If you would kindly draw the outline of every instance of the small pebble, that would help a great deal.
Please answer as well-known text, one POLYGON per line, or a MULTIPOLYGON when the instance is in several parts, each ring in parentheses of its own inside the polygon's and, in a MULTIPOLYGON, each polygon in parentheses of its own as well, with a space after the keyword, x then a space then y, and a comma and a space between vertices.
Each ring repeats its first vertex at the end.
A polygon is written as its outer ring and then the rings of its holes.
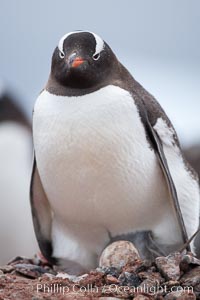
POLYGON ((193 287, 199 284, 200 284, 200 266, 197 267, 188 272, 184 275, 183 275, 181 279, 181 283, 185 286, 193 286, 193 287))
POLYGON ((116 241, 106 247, 103 251, 100 257, 99 262, 99 266, 102 267, 120 267, 120 268, 124 266, 128 263, 132 262, 139 259, 139 254, 137 250, 131 242, 127 241, 116 241))
POLYGON ((89 274, 84 274, 80 276, 71 275, 67 273, 61 272, 59 272, 56 276, 57 278, 68 279, 73 282, 79 282, 81 280, 85 279, 88 275, 89 274))
POLYGON ((141 295, 136 295, 138 296, 134 297, 134 300, 147 300, 152 299, 144 295, 139 294, 141 295))
POLYGON ((104 274, 109 275, 107 274, 114 276, 118 278, 121 272, 121 268, 111 267, 105 267, 100 269, 102 270, 104 274))
POLYGON ((15 266, 15 270, 20 274, 30 278, 34 278, 33 279, 37 278, 43 274, 47 273, 46 272, 46 270, 42 267, 36 265, 28 264, 16 264, 15 266))
POLYGON ((193 256, 193 254, 189 253, 184 255, 183 255, 181 259, 180 266, 181 271, 186 272, 192 268, 190 267, 196 266, 194 265, 198 266, 199 265, 200 267, 200 260, 193 256))
POLYGON ((137 275, 133 273, 125 272, 121 274, 118 279, 119 279, 119 281, 121 286, 131 286, 138 287, 141 283, 142 282, 138 275, 137 275))
POLYGON ((54 279, 56 276, 53 274, 49 273, 45 273, 44 276, 49 277, 47 278, 54 279))
POLYGON ((57 273, 56 277, 59 278, 66 279, 70 279, 68 280, 72 281, 77 277, 75 275, 71 275, 67 273, 63 272, 58 272, 60 273, 57 273))
POLYGON ((2 266, 1 265, 0 270, 4 272, 2 273, 9 273, 13 271, 14 269, 14 267, 10 265, 5 265, 7 266, 2 266))
POLYGON ((178 280, 180 277, 180 265, 181 257, 180 253, 176 252, 178 253, 173 253, 169 255, 166 257, 158 257, 155 259, 155 263, 157 267, 160 272, 165 278, 167 280, 178 280))
POLYGON ((120 281, 115 277, 111 275, 107 275, 106 278, 106 282, 109 284, 118 284, 120 281))
MULTIPOLYGON (((97 299, 104 300, 119 300, 119 298, 113 297, 101 297, 97 299)), ((122 300, 126 300, 124 298, 120 298, 122 300)))
POLYGON ((180 290, 178 291, 174 291, 167 294, 164 298, 166 300, 196 300, 196 296, 195 295, 192 291, 188 292, 186 291, 180 290))

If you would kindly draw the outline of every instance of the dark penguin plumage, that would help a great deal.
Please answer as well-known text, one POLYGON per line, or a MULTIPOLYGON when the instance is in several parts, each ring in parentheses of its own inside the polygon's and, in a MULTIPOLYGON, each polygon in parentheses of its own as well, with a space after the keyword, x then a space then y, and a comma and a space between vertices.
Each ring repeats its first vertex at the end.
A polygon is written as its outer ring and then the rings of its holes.
MULTIPOLYGON (((47 85, 38 98, 34 109, 33 122, 33 132, 35 156, 31 186, 31 203, 36 235, 42 252, 52 263, 62 264, 70 273, 79 273, 96 266, 98 257, 105 246, 111 241, 123 237, 127 239, 138 232, 150 232, 156 242, 151 244, 152 253, 163 253, 163 249, 168 253, 172 250, 176 250, 198 229, 199 215, 199 184, 196 174, 183 158, 176 133, 169 119, 154 97, 141 86, 118 60, 107 43, 94 33, 88 32, 72 32, 62 37, 53 54, 51 71, 47 85)), ((146 256, 148 244, 142 246, 141 255, 146 256)))
POLYGON ((12 94, 5 90, 4 89, 0 95, 0 122, 15 122, 21 125, 26 127, 29 131, 31 128, 30 122, 28 119, 24 111, 23 110, 17 102, 12 95, 12 94))
MULTIPOLYGON (((185 149, 184 148, 184 153, 187 160, 197 173, 199 178, 200 178, 200 143, 197 143, 185 149)), ((196 253, 199 258, 200 256, 200 232, 199 232, 195 239, 195 243, 196 253)))

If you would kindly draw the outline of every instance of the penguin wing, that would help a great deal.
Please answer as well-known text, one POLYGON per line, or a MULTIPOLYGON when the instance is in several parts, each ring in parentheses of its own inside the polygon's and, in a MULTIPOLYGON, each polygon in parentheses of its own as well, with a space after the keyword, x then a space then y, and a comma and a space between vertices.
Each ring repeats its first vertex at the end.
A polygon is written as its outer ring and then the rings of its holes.
MULTIPOLYGON (((156 121, 160 118, 164 120, 169 128, 169 133, 172 129, 173 135, 173 142, 179 147, 180 147, 178 139, 175 131, 170 121, 160 105, 153 96, 146 91, 140 84, 134 81, 134 89, 132 90, 133 98, 135 99, 139 109, 140 115, 144 125, 147 137, 149 140, 158 158, 159 162, 167 183, 169 191, 176 213, 178 222, 181 230, 182 236, 184 243, 188 242, 188 238, 185 225, 181 211, 178 199, 176 188, 173 180, 171 175, 167 160, 163 147, 163 140, 161 135, 160 137, 158 132, 155 128, 156 121)), ((188 245, 187 249, 190 250, 190 248, 188 245)))
MULTIPOLYGON (((181 211, 178 199, 176 188, 171 175, 166 157, 163 148, 163 146, 161 138, 158 134, 157 132, 151 124, 148 117, 148 114, 146 113, 145 127, 154 149, 159 161, 160 165, 165 177, 168 187, 169 192, 176 212, 178 222, 181 230, 182 236, 184 243, 188 242, 188 238, 185 225, 181 211)), ((190 251, 189 247, 187 251, 190 251)))
POLYGON ((55 263, 52 254, 52 247, 51 234, 52 216, 52 212, 46 195, 41 182, 37 167, 36 161, 34 156, 31 180, 30 191, 30 199, 32 215, 34 228, 37 240, 41 251, 44 256, 47 260, 53 264, 55 263))

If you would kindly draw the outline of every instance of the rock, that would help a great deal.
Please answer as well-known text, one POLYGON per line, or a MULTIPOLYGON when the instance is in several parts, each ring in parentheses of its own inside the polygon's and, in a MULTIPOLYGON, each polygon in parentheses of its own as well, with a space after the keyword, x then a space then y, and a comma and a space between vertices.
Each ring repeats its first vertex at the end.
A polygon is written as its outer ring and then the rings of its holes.
POLYGON ((86 286, 90 285, 95 286, 97 287, 102 286, 102 282, 104 281, 105 275, 103 273, 94 271, 92 271, 84 277, 82 276, 78 277, 79 279, 78 281, 81 286, 86 286))
POLYGON ((184 255, 183 255, 181 259, 180 265, 180 269, 185 272, 189 270, 190 268, 191 267, 196 265, 197 266, 199 265, 200 267, 200 260, 193 256, 194 255, 189 253, 184 255))
POLYGON ((6 275, 3 273, 1 274, 0 272, 0 279, 6 279, 6 275))
POLYGON ((155 259, 155 263, 157 267, 160 272, 165 278, 167 280, 178 280, 180 277, 180 270, 181 254, 177 252, 178 253, 173 253, 169 255, 166 257, 158 257, 155 259))
POLYGON ((164 281, 164 280, 160 274, 161 273, 155 272, 156 273, 150 272, 142 272, 138 273, 139 276, 142 281, 142 282, 139 286, 139 288, 141 291, 146 293, 150 295, 155 294, 159 289, 159 288, 164 281), (143 279, 145 279, 144 281, 143 279))
POLYGON ((3 273, 9 273, 13 271, 14 269, 14 267, 10 265, 5 265, 7 266, 1 266, 0 269, 3 273))
POLYGON ((190 254, 187 254, 183 255, 183 256, 181 260, 181 262, 185 262, 189 264, 200 265, 200 260, 197 258, 190 254))
POLYGON ((197 267, 191 270, 184 275, 182 276, 181 281, 182 285, 185 286, 191 286, 193 287, 200 284, 200 266, 198 267, 197 267))
MULTIPOLYGON (((97 299, 104 300, 119 300, 119 298, 113 297, 101 297, 97 299)), ((122 300, 126 300, 124 298, 120 298, 122 300)))
POLYGON ((150 270, 153 268, 156 272, 156 269, 152 264, 151 262, 147 260, 143 261, 138 259, 138 260, 133 261, 125 265, 122 269, 123 272, 138 273, 143 271, 150 270))
POLYGON ((145 261, 141 261, 136 264, 135 265, 135 272, 138 272, 136 273, 140 272, 145 271, 151 268, 155 268, 156 267, 152 267, 152 262, 149 260, 143 260, 145 261))
POLYGON ((43 268, 42 267, 30 264, 16 264, 15 267, 15 271, 24 276, 29 277, 27 278, 32 278, 34 279, 40 277, 41 275, 46 273, 46 270, 43 268))
POLYGON ((139 287, 142 292, 150 295, 155 293, 156 291, 157 289, 158 291, 159 282, 153 280, 149 278, 147 279, 145 279, 139 286, 139 287))
POLYGON ((152 299, 144 295, 140 294, 138 295, 135 297, 134 296, 134 300, 147 300, 152 299))
POLYGON ((151 281, 159 282, 159 284, 164 282, 164 278, 161 276, 159 272, 142 272, 138 273, 138 275, 139 276, 141 280, 148 279, 153 280, 151 281))
POLYGON ((20 256, 18 256, 12 259, 8 262, 8 265, 13 265, 21 263, 26 264, 32 264, 32 259, 30 259, 26 257, 20 256))
POLYGON ((106 266, 108 267, 100 267, 81 276, 73 276, 63 272, 55 273, 52 267, 40 263, 36 260, 34 265, 32 260, 21 258, 14 261, 11 265, 0 267, 0 299, 11 299, 11 294, 14 299, 29 299, 33 300, 48 299, 54 300, 63 299, 103 299, 108 300, 119 299, 154 300, 173 300, 189 300, 200 299, 200 269, 199 260, 190 253, 184 254, 175 253, 165 257, 160 257, 156 259, 156 263, 150 263, 137 258, 122 267, 106 266), (44 285, 50 288, 55 286, 69 288, 66 297, 49 293, 47 294, 44 289, 44 285), (182 262, 186 268, 181 270, 181 277, 179 267, 182 262), (37 285, 42 287, 37 293, 37 285), (31 291, 35 293, 30 294, 33 299, 28 297, 31 291), (72 288, 76 285, 75 292, 72 288), (27 262, 32 261, 32 264, 27 262))
POLYGON ((147 279, 145 279, 139 286, 140 290, 145 293, 152 296, 152 295, 156 295, 154 294, 159 293, 160 285, 158 281, 153 280, 149 278, 147 279))
POLYGON ((180 282, 179 281, 175 281, 171 280, 166 282, 165 281, 165 286, 169 287, 167 288, 172 288, 172 290, 175 286, 176 287, 180 286, 180 282))
POLYGON ((185 291, 181 289, 180 291, 174 291, 167 294, 164 298, 166 300, 195 300, 196 298, 195 294, 193 293, 195 292, 189 291, 190 292, 186 291, 185 291))
POLYGON ((102 267, 122 267, 129 263, 139 259, 139 254, 137 250, 131 242, 125 241, 116 241, 111 244, 104 249, 100 257, 99 262, 99 266, 102 267))
POLYGON ((55 278, 56 276, 53 274, 49 273, 45 273, 44 276, 45 276, 51 280, 55 278))
POLYGON ((121 286, 127 286, 138 287, 141 283, 142 282, 138 275, 137 275, 133 273, 125 272, 121 274, 118 279, 119 279, 119 282, 121 286))
POLYGON ((196 284, 198 285, 195 285, 194 290, 198 295, 200 299, 200 284, 196 284))
POLYGON ((84 274, 80 276, 71 275, 67 273, 63 272, 59 272, 56 276, 58 278, 67 279, 73 282, 78 282, 84 279, 88 276, 88 274, 84 274))
POLYGON ((72 281, 74 282, 78 282, 87 278, 88 276, 88 274, 85 274, 78 276, 72 281))
POLYGON ((57 278, 68 279, 71 281, 75 280, 77 277, 78 276, 67 274, 69 273, 62 272, 58 272, 56 276, 57 278))
POLYGON ((105 268, 101 268, 101 272, 102 272, 106 275, 110 275, 114 276, 118 278, 121 272, 121 268, 111 267, 103 267, 105 268))
POLYGON ((109 284, 118 284, 120 282, 117 278, 113 276, 108 274, 106 277, 106 283, 109 284))

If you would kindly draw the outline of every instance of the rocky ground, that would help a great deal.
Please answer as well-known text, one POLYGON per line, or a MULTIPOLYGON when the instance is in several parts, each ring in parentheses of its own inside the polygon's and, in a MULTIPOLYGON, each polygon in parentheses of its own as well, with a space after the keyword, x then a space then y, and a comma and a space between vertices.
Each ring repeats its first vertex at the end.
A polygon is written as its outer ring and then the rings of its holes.
POLYGON ((114 251, 111 256, 109 251, 105 252, 103 257, 100 262, 100 267, 81 276, 72 276, 66 273, 57 271, 52 267, 36 256, 32 259, 18 257, 5 266, 0 267, 0 300, 14 299, 17 300, 36 300, 49 299, 53 300, 78 299, 114 299, 118 298, 123 299, 131 299, 142 300, 155 299, 159 300, 163 299, 170 300, 200 299, 200 260, 194 257, 191 253, 183 254, 177 252, 165 257, 159 257, 152 263, 140 259, 137 252, 130 248, 128 242, 121 242, 120 247, 115 242, 114 251), (125 250, 121 251, 121 245, 125 245, 125 250))

